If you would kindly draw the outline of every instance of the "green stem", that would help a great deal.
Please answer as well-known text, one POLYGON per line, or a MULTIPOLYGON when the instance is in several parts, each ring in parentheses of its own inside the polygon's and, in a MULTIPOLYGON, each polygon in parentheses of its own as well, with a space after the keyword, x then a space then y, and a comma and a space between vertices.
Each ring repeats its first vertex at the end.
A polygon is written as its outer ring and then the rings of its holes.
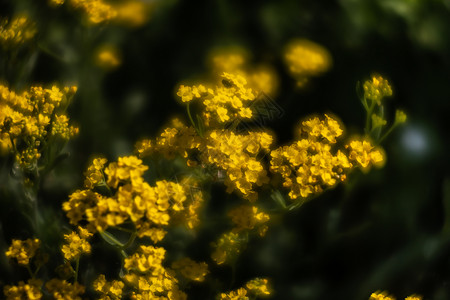
POLYGON ((35 277, 35 275, 32 271, 29 264, 26 266, 26 267, 29 273, 29 274, 32 278, 33 280, 35 277))
POLYGON ((78 278, 79 266, 80 256, 78 256, 76 260, 75 275, 75 282, 78 282, 78 278))
POLYGON ((388 131, 386 132, 385 133, 378 141, 378 144, 381 144, 382 141, 389 136, 390 133, 397 127, 398 123, 394 123, 388 131))
POLYGON ((192 117, 190 110, 190 104, 191 103, 187 102, 187 110, 188 116, 191 122, 191 123, 198 134, 200 135, 199 130, 192 117))
POLYGON ((365 131, 366 135, 369 135, 371 131, 370 124, 372 113, 375 106, 375 102, 373 100, 369 108, 366 108, 367 114, 366 118, 365 131))

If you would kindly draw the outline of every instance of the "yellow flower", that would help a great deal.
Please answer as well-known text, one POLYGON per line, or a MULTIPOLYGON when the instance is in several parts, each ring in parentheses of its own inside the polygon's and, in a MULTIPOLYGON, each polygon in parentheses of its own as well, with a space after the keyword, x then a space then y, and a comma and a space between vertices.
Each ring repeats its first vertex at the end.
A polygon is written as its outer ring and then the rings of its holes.
POLYGON ((34 23, 31 22, 27 16, 18 16, 9 21, 7 20, 0 20, 0 43, 7 47, 10 46, 16 46, 22 44, 27 41, 33 38, 36 33, 36 29, 34 23))
POLYGON ((308 78, 312 76, 316 76, 328 71, 332 63, 331 57, 328 51, 320 45, 308 40, 301 39, 297 39, 290 42, 287 46, 284 52, 284 58, 290 72, 297 81, 298 85, 300 86, 307 82, 308 78))
POLYGON ((107 162, 107 159, 100 157, 93 159, 91 164, 88 168, 86 172, 84 173, 85 179, 84 184, 85 188, 90 189, 92 189, 97 185, 101 183, 105 180, 104 177, 103 172, 104 166, 107 162))
POLYGON ((85 292, 85 287, 76 282, 72 284, 64 280, 52 279, 45 284, 46 289, 50 292, 54 299, 59 300, 64 300, 68 299, 75 300, 79 300, 83 299, 79 296, 85 292))
POLYGON ((345 146, 350 150, 349 157, 350 161, 356 161, 363 169, 370 167, 370 165, 382 166, 384 162, 384 154, 381 149, 375 148, 369 141, 365 140, 359 141, 361 140, 352 140, 349 145, 345 146))
POLYGON ((264 278, 256 278, 247 282, 245 286, 249 292, 254 294, 257 296, 268 296, 272 293, 268 285, 268 280, 264 278))
POLYGON ((396 300, 396 298, 390 295, 386 292, 381 292, 377 291, 377 292, 371 294, 369 300, 396 300))
POLYGON ((116 299, 114 300, 122 299, 122 291, 124 287, 124 283, 120 281, 114 280, 110 282, 106 281, 105 277, 102 273, 93 283, 94 290, 100 293, 101 293, 101 299, 116 299))
POLYGON ((37 239, 29 239, 25 240, 12 240, 12 243, 8 250, 5 253, 7 257, 17 259, 18 263, 22 265, 28 265, 31 259, 35 256, 36 252, 40 245, 40 241, 37 239))
POLYGON ((70 261, 78 258, 81 254, 90 253, 91 249, 90 245, 85 238, 91 236, 88 232, 82 229, 80 234, 86 236, 84 238, 80 237, 77 233, 73 232, 69 234, 65 234, 64 237, 66 243, 62 246, 61 250, 66 260, 70 261))
POLYGON ((41 291, 42 281, 35 279, 29 279, 26 285, 23 281, 20 281, 18 285, 14 286, 6 285, 3 290, 7 300, 27 299, 32 300, 37 300, 41 299, 43 295, 41 291))
POLYGON ((95 59, 96 64, 102 68, 107 70, 112 69, 118 67, 121 63, 120 55, 118 50, 115 46, 109 45, 105 45, 101 47, 97 50, 97 51, 95 59))
POLYGON ((374 101, 379 105, 381 105, 381 101, 384 97, 393 95, 392 94, 392 90, 390 85, 388 81, 380 76, 378 75, 373 75, 371 79, 364 82, 363 86, 364 92, 364 97, 367 99, 374 101))
POLYGON ((247 290, 244 288, 239 288, 238 290, 232 291, 228 293, 222 293, 221 292, 219 300, 247 300, 251 298, 247 297, 247 290))
POLYGON ((208 265, 204 262, 199 263, 194 261, 189 258, 183 258, 174 262, 173 262, 171 266, 173 270, 178 270, 182 276, 190 280, 200 282, 204 281, 205 277, 208 273, 208 265))
POLYGON ((396 110, 395 119, 395 123, 399 124, 404 123, 406 122, 407 118, 407 116, 404 111, 400 110, 396 110))

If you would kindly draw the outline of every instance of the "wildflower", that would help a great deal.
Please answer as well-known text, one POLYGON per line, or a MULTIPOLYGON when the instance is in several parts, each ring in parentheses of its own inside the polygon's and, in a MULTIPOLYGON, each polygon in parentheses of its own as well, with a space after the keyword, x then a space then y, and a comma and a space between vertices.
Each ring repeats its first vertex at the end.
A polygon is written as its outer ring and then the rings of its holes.
POLYGON ((73 283, 74 284, 70 283, 65 280, 56 279, 52 279, 46 283, 45 286, 49 293, 57 300, 64 300, 66 299, 79 300, 83 299, 79 296, 85 292, 85 288, 77 282, 73 283))
POLYGON ((423 298, 423 297, 419 295, 414 294, 412 295, 411 295, 405 298, 405 300, 422 300, 423 298))
POLYGON ((396 300, 396 298, 390 295, 386 292, 378 292, 378 291, 376 292, 371 294, 369 300, 396 300))
POLYGON ((65 259, 69 261, 79 258, 81 254, 90 253, 91 249, 90 245, 86 239, 93 235, 85 229, 80 227, 80 235, 74 232, 69 234, 65 234, 64 237, 66 244, 63 245, 61 249, 65 259))
POLYGON ((119 53, 117 48, 113 46, 109 45, 105 45, 105 46, 100 47, 97 51, 95 59, 96 64, 102 68, 108 70, 118 67, 121 63, 121 61, 119 53))
POLYGON ((6 285, 3 290, 7 300, 25 299, 36 300, 42 299, 43 295, 41 291, 42 281, 37 279, 29 279, 26 284, 21 280, 17 286, 6 285))
POLYGON ((10 258, 15 258, 20 265, 28 265, 30 261, 35 255, 40 245, 40 241, 37 239, 29 239, 25 240, 12 240, 12 244, 6 252, 6 256, 10 258))
POLYGON ((385 120, 381 117, 375 114, 372 114, 372 129, 374 129, 380 127, 381 127, 387 124, 387 121, 385 120))
POLYGON ((369 167, 373 164, 373 165, 380 166, 384 163, 384 156, 383 152, 379 149, 375 148, 369 141, 365 140, 359 141, 361 140, 352 140, 346 147, 350 150, 349 157, 350 161, 356 161, 361 167, 365 169, 369 167))
POLYGON ((221 236, 217 242, 213 244, 215 249, 211 256, 214 261, 219 265, 223 264, 228 263, 236 259, 240 252, 242 247, 242 241, 238 233, 229 232, 231 233, 226 233, 221 236))
POLYGON ((54 6, 58 6, 64 4, 65 0, 48 0, 49 4, 54 6))
POLYGON ((222 293, 221 292, 219 300, 247 300, 251 298, 247 297, 247 290, 243 288, 240 288, 234 291, 230 291, 229 293, 222 293))
POLYGON ((395 123, 397 124, 401 124, 406 122, 407 118, 407 116, 404 111, 400 110, 396 110, 395 119, 395 123))
POLYGON ((26 169, 35 167, 41 155, 42 146, 53 136, 59 136, 66 140, 78 133, 78 129, 69 125, 69 120, 67 116, 63 114, 57 113, 59 107, 69 101, 76 91, 76 87, 60 89, 56 86, 47 89, 39 86, 32 86, 26 91, 19 94, 0 84, 0 145, 15 156, 19 165, 26 169), (17 145, 24 145, 18 148, 17 145), (51 131, 47 130, 51 127, 51 131))
POLYGON ((315 195, 320 194, 324 188, 333 186, 339 181, 345 180, 345 176, 346 170, 350 169, 352 165, 345 154, 339 150, 333 150, 332 145, 336 143, 336 138, 340 136, 343 132, 336 120, 326 115, 324 120, 316 117, 303 121, 300 128, 300 139, 290 145, 280 147, 271 152, 271 170, 281 175, 284 181, 283 186, 290 189, 289 196, 292 200, 300 197, 305 198, 315 195))
POLYGON ((269 215, 263 212, 260 212, 256 206, 243 205, 235 208, 229 211, 228 215, 236 227, 232 230, 239 232, 245 230, 251 230, 258 226, 260 235, 264 235, 267 228, 267 226, 262 225, 270 219, 269 215))
POLYGON ((379 105, 381 105, 381 101, 384 97, 393 95, 392 94, 392 90, 390 85, 388 81, 380 76, 378 75, 373 75, 371 79, 364 82, 363 86, 364 92, 364 97, 375 102, 379 105))
POLYGON ((199 263, 194 261, 189 258, 183 258, 172 263, 171 267, 175 270, 178 270, 182 276, 190 280, 200 282, 204 281, 205 277, 208 273, 208 265, 204 262, 199 263))
POLYGON ((100 293, 101 295, 100 299, 122 299, 122 291, 124 287, 124 283, 120 281, 114 280, 110 282, 106 281, 105 277, 102 273, 93 283, 94 290, 100 293))
POLYGON ((74 7, 84 11, 87 16, 89 23, 94 25, 111 20, 117 16, 117 12, 112 6, 101 0, 69 0, 70 5, 74 7))
POLYGON ((247 282, 245 286, 248 291, 253 294, 257 296, 269 296, 271 293, 270 289, 268 285, 268 279, 262 278, 257 278, 247 282))
POLYGON ((30 21, 28 17, 24 16, 18 16, 11 20, 0 20, 0 43, 7 47, 8 45, 15 46, 22 44, 32 39, 35 35, 36 31, 34 23, 30 21))
POLYGON ((91 164, 88 168, 87 170, 84 174, 85 178, 84 184, 86 189, 93 189, 95 186, 100 184, 105 181, 104 175, 103 172, 104 166, 107 162, 107 159, 100 157, 93 159, 91 164))
POLYGON ((119 22, 119 23, 129 27, 138 27, 144 25, 148 21, 151 10, 152 7, 150 3, 146 3, 142 1, 136 0, 127 0, 120 3, 116 3, 113 7, 117 13, 115 17, 114 16, 114 21, 119 22))
POLYGON ((331 65, 331 57, 328 51, 320 45, 308 40, 298 39, 289 43, 284 52, 284 58, 290 72, 296 79, 299 86, 300 86, 307 82, 308 78, 312 76, 316 76, 328 71, 331 65))

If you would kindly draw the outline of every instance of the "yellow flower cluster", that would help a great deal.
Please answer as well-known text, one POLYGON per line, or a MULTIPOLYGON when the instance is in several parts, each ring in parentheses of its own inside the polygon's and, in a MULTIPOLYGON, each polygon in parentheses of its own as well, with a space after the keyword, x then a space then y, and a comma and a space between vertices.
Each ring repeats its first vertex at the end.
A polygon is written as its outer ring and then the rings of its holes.
POLYGON ((231 263, 237 258, 240 253, 242 249, 243 241, 241 237, 238 233, 230 232, 224 234, 219 238, 217 242, 213 244, 214 250, 211 256, 212 258, 218 265, 231 263))
POLYGON ((362 140, 364 141, 357 140, 353 140, 346 146, 349 150, 349 159, 358 163, 358 165, 365 169, 369 168, 372 164, 377 166, 381 166, 385 163, 384 155, 381 149, 378 149, 371 145, 370 141, 362 140))
POLYGON ((201 99, 204 106, 204 110, 203 115, 205 124, 209 126, 210 122, 224 123, 237 118, 248 119, 252 118, 252 110, 248 107, 250 102, 255 99, 255 95, 252 89, 247 87, 247 80, 242 76, 224 72, 222 75, 222 85, 214 87, 214 89, 206 87, 202 85, 194 86, 187 86, 181 85, 177 93, 183 102, 189 102, 195 99, 201 99))
POLYGON ((79 226, 79 235, 75 232, 71 232, 70 234, 65 234, 64 237, 66 244, 63 245, 61 250, 63 254, 65 259, 69 261, 79 258, 81 254, 90 253, 91 249, 91 245, 88 243, 87 239, 93 235, 86 230, 79 226))
POLYGON ((305 198, 321 193, 325 188, 333 186, 339 181, 344 181, 346 178, 346 173, 355 166, 354 162, 366 171, 372 165, 381 166, 384 161, 384 156, 382 150, 374 147, 368 140, 352 140, 349 144, 345 146, 349 153, 348 155, 338 149, 333 155, 333 146, 336 142, 336 138, 342 135, 343 131, 337 121, 325 114, 325 118, 321 120, 317 117, 315 117, 303 122, 300 131, 300 136, 304 137, 290 145, 281 147, 271 152, 271 170, 282 175, 284 181, 283 186, 290 189, 289 195, 291 199, 295 199, 299 197, 305 198))
POLYGON ((85 287, 77 282, 73 283, 74 284, 70 283, 65 280, 55 279, 55 278, 48 281, 45 286, 48 291, 53 297, 53 299, 58 300, 68 300, 66 299, 75 300, 82 300, 81 296, 85 291, 85 287))
POLYGON ((378 75, 373 75, 371 79, 364 82, 363 87, 364 91, 364 95, 366 99, 376 102, 379 105, 381 105, 381 101, 384 97, 393 95, 392 94, 392 89, 387 80, 378 75))
POLYGON ((89 22, 93 24, 98 24, 112 19, 117 16, 117 12, 112 6, 101 0, 69 0, 70 4, 75 8, 83 10, 86 14, 89 22))
POLYGON ((59 108, 66 106, 75 93, 77 88, 75 87, 67 87, 62 90, 55 86, 50 89, 45 89, 39 86, 33 86, 28 91, 18 94, 9 90, 5 85, 0 85, 0 149, 4 151, 13 152, 16 156, 16 161, 23 166, 28 167, 36 163, 41 155, 41 150, 52 135, 66 140, 78 133, 78 128, 69 125, 67 116, 63 114, 56 114, 59 108))
POLYGON ((295 199, 299 197, 305 198, 322 192, 324 188, 335 185, 340 180, 345 180, 345 169, 352 167, 346 155, 339 150, 333 155, 332 145, 336 143, 336 137, 339 137, 343 132, 336 120, 326 115, 324 119, 320 119, 315 117, 303 122, 299 133, 305 137, 287 146, 283 146, 271 152, 271 171, 281 174, 284 180, 283 186, 290 189, 289 195, 291 199, 295 199))
MULTIPOLYGON (((143 174, 149 167, 143 165, 141 160, 134 156, 119 157, 118 162, 112 162, 105 168, 104 172, 107 176, 106 183, 112 194, 107 197, 91 190, 83 190, 74 192, 70 197, 69 201, 63 203, 63 208, 72 224, 76 225, 84 218, 88 222, 87 228, 90 232, 103 231, 110 227, 119 225, 128 220, 132 221, 138 231, 138 236, 150 236, 155 242, 165 237, 161 227, 169 224, 170 214, 183 210, 186 197, 184 188, 179 184, 163 180, 156 182, 156 186, 152 187, 144 181, 143 174)), ((105 161, 94 160, 94 169, 104 165, 105 161)))
POLYGON ((245 205, 241 205, 229 211, 228 214, 232 221, 235 226, 233 229, 234 232, 239 232, 247 230, 251 230, 257 228, 258 232, 260 236, 264 236, 268 228, 267 225, 263 225, 270 219, 269 215, 263 212, 260 212, 256 206, 245 205))
POLYGON ((51 5, 58 6, 64 4, 65 0, 48 0, 49 4, 51 5))
POLYGON ((254 191, 255 186, 261 186, 269 181, 266 170, 265 171, 262 163, 257 156, 260 152, 268 152, 273 139, 272 136, 265 132, 250 132, 247 134, 236 134, 230 130, 216 130, 211 132, 208 136, 206 149, 201 155, 206 162, 213 165, 226 172, 225 184, 229 193, 236 191, 246 199, 254 202, 257 198, 257 192, 254 191))
POLYGON ((148 21, 150 12, 153 4, 138 0, 107 1, 101 0, 49 0, 49 4, 53 6, 60 6, 66 2, 76 9, 82 10, 85 14, 90 24, 95 25, 110 21, 114 21, 129 27, 137 27, 143 25, 148 21))
POLYGON ((96 50, 95 59, 96 64, 100 67, 106 70, 110 70, 115 68, 119 66, 121 62, 119 51, 116 46, 110 45, 103 45, 96 50))
POLYGON ((174 217, 178 219, 177 224, 183 224, 189 229, 194 229, 200 224, 200 220, 199 216, 203 208, 204 200, 204 196, 202 191, 200 188, 200 180, 199 180, 192 176, 187 176, 180 179, 179 182, 184 188, 186 191, 187 200, 186 201, 186 209, 177 213, 174 217))
MULTIPOLYGON (((374 292, 376 293, 372 293, 369 299, 370 300, 396 300, 396 298, 394 296, 390 295, 386 292, 374 292)), ((405 298, 405 300, 422 300, 423 298, 422 296, 414 294, 415 295, 411 295, 405 298)))
POLYGON ((256 298, 261 297, 270 296, 272 292, 268 284, 268 280, 264 278, 258 278, 251 280, 245 284, 245 288, 243 287, 237 289, 228 293, 221 293, 218 299, 223 300, 247 300, 256 298))
MULTIPOLYGON (((176 155, 180 155, 185 158, 189 158, 195 154, 200 149, 204 148, 204 142, 197 134, 194 128, 186 126, 177 119, 173 119, 171 123, 172 126, 165 128, 158 138, 153 141, 148 139, 145 139, 139 142, 136 146, 136 151, 140 157, 145 157, 154 154, 159 154, 163 155, 168 159, 173 159, 176 155)), ((193 165, 197 164, 191 160, 187 163, 193 165)))
POLYGON ((275 94, 278 87, 278 79, 276 74, 273 69, 266 65, 248 66, 248 56, 245 50, 237 47, 227 48, 217 49, 211 52, 208 59, 211 71, 215 74, 221 74, 224 72, 240 75, 247 79, 249 87, 258 93, 263 92, 271 95, 275 94))
POLYGON ((85 188, 89 189, 93 189, 95 186, 100 185, 105 182, 104 174, 103 172, 104 166, 107 162, 107 159, 100 157, 92 159, 92 162, 85 173, 84 174, 85 178, 84 183, 85 188))
POLYGON ((271 294, 271 289, 269 288, 269 284, 268 279, 264 278, 258 278, 251 280, 245 284, 248 291, 257 296, 267 296, 271 294))
POLYGON ((122 299, 122 292, 124 287, 124 283, 120 281, 114 280, 110 282, 106 281, 105 277, 102 273, 93 283, 94 290, 101 294, 100 298, 98 299, 103 300, 117 300, 122 299))
POLYGON ((30 279, 26 284, 22 281, 19 282, 17 286, 6 285, 4 288, 4 294, 7 300, 28 299, 33 300, 37 300, 41 299, 43 295, 41 291, 42 281, 35 279, 30 279))
POLYGON ((172 158, 177 154, 187 159, 188 166, 195 166, 200 164, 201 166, 215 169, 217 174, 225 178, 224 182, 229 193, 236 191, 246 199, 251 200, 256 200, 257 194, 254 190, 256 186, 260 186, 268 182, 268 176, 258 155, 269 151, 273 140, 272 136, 266 132, 251 131, 246 134, 239 134, 235 133, 231 130, 226 129, 206 131, 204 138, 199 137, 193 128, 178 124, 174 127, 166 128, 159 138, 154 141, 148 140, 144 140, 137 144, 136 151, 142 157, 157 153, 162 153, 168 158, 172 158))
POLYGON ((171 266, 174 270, 179 272, 183 277, 189 280, 201 282, 205 280, 205 277, 208 273, 208 265, 204 262, 199 262, 201 263, 196 262, 189 258, 183 258, 174 262, 173 262, 171 266))
POLYGON ((174 276, 173 271, 164 267, 162 263, 165 258, 165 249, 151 246, 147 246, 141 245, 135 254, 125 259, 124 266, 128 273, 123 278, 126 283, 138 291, 133 292, 132 299, 169 299, 173 300, 182 299, 186 299, 186 294, 180 291, 178 285, 178 281, 174 276))
POLYGON ((28 265, 30 261, 35 255, 40 245, 40 241, 37 239, 28 239, 26 240, 12 240, 11 246, 9 248, 6 252, 6 257, 17 259, 17 262, 21 265, 28 265))
POLYGON ((0 21, 0 43, 4 46, 14 46, 22 44, 27 41, 32 39, 36 33, 36 29, 34 24, 25 16, 19 16, 9 21, 5 19, 0 21))
POLYGON ((290 42, 287 46, 284 52, 284 56, 285 62, 288 67, 291 74, 297 81, 298 86, 302 86, 308 82, 309 77, 319 75, 327 71, 331 67, 332 61, 330 54, 324 47, 311 41, 302 39, 298 39, 290 42))

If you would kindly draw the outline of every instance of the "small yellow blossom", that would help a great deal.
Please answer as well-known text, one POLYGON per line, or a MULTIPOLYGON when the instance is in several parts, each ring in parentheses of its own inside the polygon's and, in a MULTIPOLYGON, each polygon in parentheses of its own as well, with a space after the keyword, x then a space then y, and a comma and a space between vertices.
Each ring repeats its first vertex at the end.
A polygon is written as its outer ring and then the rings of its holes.
POLYGON ((424 298, 420 295, 412 294, 414 295, 411 295, 405 298, 405 300, 421 300, 424 298))
POLYGON ((240 252, 242 247, 242 241, 240 236, 236 233, 230 232, 231 233, 226 233, 221 236, 217 242, 213 244, 215 249, 211 256, 214 261, 219 265, 228 263, 236 259, 240 252))
MULTIPOLYGON (((256 206, 243 205, 235 208, 229 211, 228 215, 236 227, 232 230, 239 232, 245 230, 251 230, 255 228, 255 227, 262 228, 262 225, 270 219, 269 215, 263 212, 260 212, 256 206)), ((262 232, 265 232, 264 228, 262 232)))
POLYGON ((65 0, 48 0, 49 4, 54 6, 58 6, 64 4, 65 0))
POLYGON ((396 300, 396 298, 390 295, 386 292, 374 292, 376 293, 372 293, 369 299, 370 300, 396 300))
POLYGON ((201 282, 205 280, 205 277, 208 273, 208 265, 204 262, 198 263, 189 258, 183 258, 172 263, 172 269, 177 270, 181 273, 182 276, 190 280, 195 281, 201 282))
POLYGON ((271 290, 269 287, 268 279, 262 278, 257 278, 247 282, 245 286, 248 291, 253 294, 257 296, 268 296, 271 294, 271 290))
POLYGON ((101 0, 68 0, 71 6, 78 9, 82 10, 86 15, 88 19, 89 23, 94 25, 111 20, 117 16, 117 12, 112 6, 101 0))
POLYGON ((84 173, 85 179, 84 184, 85 188, 90 189, 92 189, 97 185, 105 181, 103 172, 104 166, 107 162, 106 158, 99 157, 93 159, 91 164, 88 168, 86 172, 84 173))
POLYGON ((18 285, 14 286, 6 285, 3 290, 6 300, 13 300, 22 299, 37 300, 42 299, 43 295, 41 291, 42 281, 35 279, 30 279, 26 284, 21 280, 18 285))
POLYGON ((364 97, 367 99, 374 101, 379 105, 381 105, 381 101, 384 97, 393 95, 392 94, 392 90, 390 85, 388 81, 380 76, 378 75, 373 75, 371 79, 364 82, 363 86, 364 92, 364 97))
POLYGON ((104 69, 108 70, 113 69, 117 67, 121 64, 121 61, 119 52, 117 48, 111 45, 106 45, 99 48, 96 53, 95 61, 97 65, 104 69))
POLYGON ((113 299, 115 300, 122 299, 122 291, 124 287, 124 283, 120 281, 114 280, 110 282, 106 281, 105 277, 102 273, 93 283, 94 290, 101 294, 100 300, 101 299, 113 299))
POLYGON ((45 284, 46 289, 50 292, 54 299, 59 300, 64 300, 68 299, 75 300, 82 300, 81 295, 85 292, 85 287, 76 282, 72 284, 64 280, 56 279, 52 279, 45 284))
POLYGON ((24 16, 19 16, 9 20, 0 20, 0 44, 7 47, 8 45, 14 46, 22 44, 27 41, 33 38, 36 33, 36 29, 34 23, 31 22, 28 17, 24 16))
POLYGON ((65 234, 64 237, 66 244, 63 245, 61 249, 65 259, 69 261, 76 259, 82 254, 91 253, 91 245, 87 242, 86 238, 90 237, 90 233, 80 227, 80 235, 74 232, 69 234, 65 234), (84 238, 80 236, 81 234, 84 238))
POLYGON ((349 159, 352 161, 356 161, 363 169, 370 167, 370 165, 381 166, 383 165, 385 159, 384 154, 381 149, 375 148, 369 141, 365 140, 359 141, 361 140, 352 140, 346 147, 350 150, 349 159))
POLYGON ((112 4, 117 14, 114 18, 114 21, 126 26, 131 27, 138 27, 144 25, 148 21, 153 4, 138 0, 127 0, 112 4))
POLYGON ((229 293, 221 293, 219 297, 220 300, 248 300, 251 298, 247 297, 247 290, 244 288, 240 288, 234 291, 230 291, 229 293))
POLYGON ((407 119, 407 116, 404 111, 400 110, 396 110, 395 119, 395 123, 400 124, 405 123, 407 119))
POLYGON ((6 256, 10 258, 15 258, 20 265, 28 265, 30 261, 35 255, 40 245, 40 241, 37 239, 29 239, 25 240, 12 240, 12 244, 6 252, 6 256))
POLYGON ((289 43, 286 48, 284 54, 284 58, 291 74, 296 79, 299 86, 303 85, 307 81, 309 77, 319 75, 325 72, 330 68, 332 62, 329 52, 322 46, 311 41, 302 39, 296 39, 289 43))

